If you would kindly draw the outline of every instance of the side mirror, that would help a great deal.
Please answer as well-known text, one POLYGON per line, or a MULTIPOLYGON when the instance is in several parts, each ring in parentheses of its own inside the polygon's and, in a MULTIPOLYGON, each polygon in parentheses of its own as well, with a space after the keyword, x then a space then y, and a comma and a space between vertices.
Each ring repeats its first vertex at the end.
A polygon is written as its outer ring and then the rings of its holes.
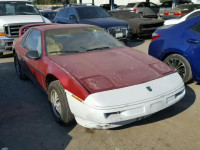
POLYGON ((38 55, 38 51, 28 51, 25 56, 27 58, 31 59, 35 59, 36 60, 40 58, 39 53, 38 55))
POLYGON ((69 18, 71 20, 75 20, 73 21, 78 22, 78 18, 74 15, 70 15, 69 18))

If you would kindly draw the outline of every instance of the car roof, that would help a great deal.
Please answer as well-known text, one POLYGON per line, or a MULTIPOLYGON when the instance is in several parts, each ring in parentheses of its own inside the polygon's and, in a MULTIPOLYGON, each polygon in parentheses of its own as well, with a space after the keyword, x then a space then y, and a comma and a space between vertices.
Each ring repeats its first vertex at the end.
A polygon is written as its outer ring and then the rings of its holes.
POLYGON ((73 28, 88 27, 93 27, 93 25, 79 24, 54 24, 50 25, 52 24, 48 25, 50 24, 46 25, 36 26, 30 27, 36 29, 43 31, 49 30, 60 29, 69 28, 73 28))
MULTIPOLYGON (((170 29, 173 31, 177 30, 175 31, 180 32, 182 33, 182 32, 196 24, 200 23, 200 16, 199 16, 192 18, 177 24, 170 26, 169 29, 170 29)), ((167 26, 163 26, 163 27, 157 29, 158 34, 160 31, 168 32, 165 27, 166 27, 168 28, 167 26)))

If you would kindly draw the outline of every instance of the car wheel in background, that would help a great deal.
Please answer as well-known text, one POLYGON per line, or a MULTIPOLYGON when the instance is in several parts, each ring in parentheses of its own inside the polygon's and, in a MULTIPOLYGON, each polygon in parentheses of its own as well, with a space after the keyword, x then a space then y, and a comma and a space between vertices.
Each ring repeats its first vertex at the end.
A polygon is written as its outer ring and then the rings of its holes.
POLYGON ((51 82, 48 89, 48 96, 49 100, 51 103, 53 113, 57 122, 62 123, 69 124, 73 122, 74 120, 74 115, 72 114, 68 104, 68 101, 64 89, 59 80, 54 80, 56 81, 51 82))
POLYGON ((144 17, 142 12, 137 13, 141 16, 142 19, 144 17))
POLYGON ((0 52, 0 58, 3 58, 3 52, 0 52))
POLYGON ((189 63, 186 58, 185 58, 182 56, 178 54, 173 54, 171 55, 166 58, 165 58, 164 62, 174 69, 179 73, 182 78, 185 84, 186 83, 187 83, 191 81, 193 76, 192 77, 192 72, 191 67, 189 63))
POLYGON ((27 77, 23 71, 23 69, 22 69, 20 64, 16 53, 14 55, 14 63, 16 71, 20 79, 23 80, 27 79, 27 77))

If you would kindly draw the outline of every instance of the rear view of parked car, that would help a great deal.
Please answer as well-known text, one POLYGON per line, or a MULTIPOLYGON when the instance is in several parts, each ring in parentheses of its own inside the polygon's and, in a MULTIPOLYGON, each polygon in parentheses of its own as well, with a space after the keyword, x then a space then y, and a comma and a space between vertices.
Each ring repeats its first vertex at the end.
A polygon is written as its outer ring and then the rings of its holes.
POLYGON ((198 10, 195 10, 188 14, 180 18, 174 19, 170 19, 165 21, 164 24, 165 25, 172 25, 180 23, 187 20, 195 17, 200 16, 200 9, 196 9, 198 10))
POLYGON ((191 19, 190 19, 181 23, 171 26, 166 26, 157 30, 153 33, 152 41, 149 47, 149 54, 163 61, 171 67, 175 69, 181 76, 183 79, 185 83, 187 83, 193 80, 200 82, 200 67, 199 63, 200 57, 200 17, 196 17, 191 19))
POLYGON ((164 2, 160 5, 159 14, 158 14, 161 18, 163 16, 165 12, 170 12, 172 8, 172 1, 166 1, 164 2))
POLYGON ((200 8, 200 4, 194 4, 190 2, 185 4, 181 4, 183 3, 178 4, 175 8, 168 10, 165 11, 163 17, 161 17, 165 20, 171 19, 175 19, 180 18, 195 10, 200 8))
POLYGON ((56 22, 54 23, 69 24, 89 24, 98 26, 102 28, 112 35, 116 38, 120 40, 128 40, 129 36, 129 27, 127 22, 113 18, 112 18, 110 14, 106 12, 103 8, 96 6, 85 6, 81 5, 83 6, 74 6, 66 7, 60 10, 57 14, 54 20, 56 22))
POLYGON ((155 4, 151 2, 147 3, 148 2, 139 2, 135 3, 128 3, 128 5, 123 9, 125 10, 129 10, 139 14, 143 17, 153 18, 157 18, 158 17, 157 15, 159 11, 159 7, 155 4))

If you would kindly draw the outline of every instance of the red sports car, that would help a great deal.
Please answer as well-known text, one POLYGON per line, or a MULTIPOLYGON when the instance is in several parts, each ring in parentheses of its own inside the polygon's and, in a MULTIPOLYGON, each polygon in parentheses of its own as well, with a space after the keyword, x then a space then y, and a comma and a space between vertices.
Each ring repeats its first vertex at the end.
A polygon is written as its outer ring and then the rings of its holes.
POLYGON ((58 122, 62 121, 67 124, 71 122, 75 119, 77 123, 85 127, 103 129, 121 126, 140 119, 168 107, 177 102, 185 96, 185 89, 184 84, 179 74, 162 62, 144 53, 129 48, 125 46, 120 42, 111 36, 102 29, 98 27, 89 25, 60 25, 56 24, 48 25, 40 24, 38 25, 31 25, 25 26, 20 29, 20 37, 14 41, 14 45, 13 49, 14 59, 17 74, 22 79, 29 78, 37 82, 47 93, 52 106, 53 112, 58 122), (26 28, 27 30, 22 36, 22 33, 26 28))

